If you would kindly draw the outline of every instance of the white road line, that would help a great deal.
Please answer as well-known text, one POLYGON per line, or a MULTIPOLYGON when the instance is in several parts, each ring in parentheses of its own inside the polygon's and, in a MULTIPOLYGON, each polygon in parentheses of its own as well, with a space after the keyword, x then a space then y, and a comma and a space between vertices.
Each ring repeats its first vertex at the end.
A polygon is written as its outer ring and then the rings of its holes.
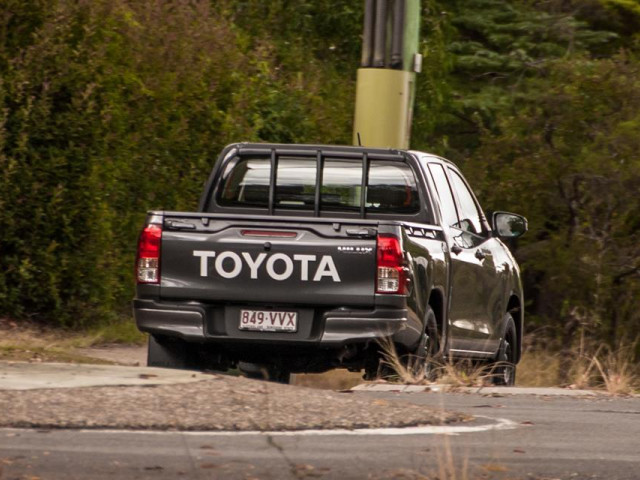
MULTIPOLYGON (((496 423, 477 426, 422 426, 399 428, 379 428, 346 430, 348 429, 318 430, 283 431, 265 432, 205 432, 209 435, 231 436, 234 435, 257 435, 280 436, 367 436, 375 435, 380 436, 415 435, 458 435, 464 433, 475 433, 498 430, 508 430, 517 428, 517 423, 507 419, 500 419, 493 419, 496 423)), ((488 417, 477 417, 480 418, 490 418, 488 417)), ((184 432, 187 433, 197 433, 195 432, 184 432)))
MULTIPOLYGON (((87 433, 110 433, 144 435, 156 435, 177 434, 191 436, 206 436, 210 437, 221 436, 331 436, 373 436, 424 435, 457 435, 467 433, 477 433, 500 430, 510 430, 518 427, 517 423, 508 419, 477 416, 475 417, 486 419, 492 422, 484 425, 472 426, 463 425, 455 426, 422 426, 398 428, 344 429, 323 429, 283 431, 167 431, 108 429, 65 429, 61 430, 53 429, 51 431, 73 431, 87 433)), ((15 429, 5 428, 1 431, 39 430, 37 429, 15 429)))

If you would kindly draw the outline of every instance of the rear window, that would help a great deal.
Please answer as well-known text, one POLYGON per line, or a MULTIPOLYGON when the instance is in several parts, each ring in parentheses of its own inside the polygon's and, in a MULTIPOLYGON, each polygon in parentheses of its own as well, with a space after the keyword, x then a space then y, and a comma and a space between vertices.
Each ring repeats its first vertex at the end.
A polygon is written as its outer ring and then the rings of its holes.
MULTIPOLYGON (((361 210, 362 192, 363 160, 357 159, 325 158, 322 162, 322 167, 318 173, 316 157, 294 157, 280 156, 277 161, 274 202, 275 209, 309 210, 313 211, 315 207, 317 181, 320 174, 320 211, 351 211, 356 212, 361 210)), ((420 211, 420 202, 415 176, 411 168, 403 162, 371 159, 369 163, 366 192, 365 206, 367 213, 391 213, 414 214, 420 211)), ((271 161, 269 157, 255 158, 240 157, 230 162, 223 173, 222 188, 218 189, 217 203, 221 206, 236 207, 269 208, 269 189, 271 181, 271 161)))
POLYGON ((402 163, 387 161, 374 161, 370 163, 367 192, 367 210, 376 211, 382 213, 399 213, 410 214, 419 212, 420 206, 418 191, 414 174, 409 166, 402 163))
POLYGON ((220 191, 218 198, 218 205, 227 206, 268 207, 269 199, 270 173, 271 170, 270 159, 266 158, 255 159, 245 158, 232 163, 225 173, 223 181, 223 187, 220 191))

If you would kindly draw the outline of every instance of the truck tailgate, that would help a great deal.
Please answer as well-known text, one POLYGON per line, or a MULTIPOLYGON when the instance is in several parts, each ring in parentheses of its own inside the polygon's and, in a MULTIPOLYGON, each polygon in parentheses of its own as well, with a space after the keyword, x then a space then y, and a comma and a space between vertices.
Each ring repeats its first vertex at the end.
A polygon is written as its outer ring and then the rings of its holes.
POLYGON ((160 295, 163 299, 242 303, 319 305, 372 307, 374 303, 376 263, 376 229, 370 225, 295 222, 264 222, 237 219, 220 221, 204 219, 165 216, 161 248, 161 274, 160 295))

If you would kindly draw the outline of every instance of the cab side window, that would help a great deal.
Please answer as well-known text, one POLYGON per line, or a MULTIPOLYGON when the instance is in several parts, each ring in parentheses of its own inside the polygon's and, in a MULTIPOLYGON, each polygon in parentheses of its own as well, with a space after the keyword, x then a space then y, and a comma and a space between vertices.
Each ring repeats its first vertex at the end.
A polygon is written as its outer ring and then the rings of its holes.
POLYGON ((482 225, 481 216, 475 201, 465 182, 459 174, 454 170, 449 168, 450 177, 453 189, 457 195, 459 202, 459 228, 466 231, 479 235, 484 234, 482 225))
POLYGON ((434 181, 440 202, 441 213, 443 222, 450 226, 459 228, 458 223, 458 216, 453 195, 448 182, 444 168, 440 164, 434 163, 429 163, 428 167, 434 181))

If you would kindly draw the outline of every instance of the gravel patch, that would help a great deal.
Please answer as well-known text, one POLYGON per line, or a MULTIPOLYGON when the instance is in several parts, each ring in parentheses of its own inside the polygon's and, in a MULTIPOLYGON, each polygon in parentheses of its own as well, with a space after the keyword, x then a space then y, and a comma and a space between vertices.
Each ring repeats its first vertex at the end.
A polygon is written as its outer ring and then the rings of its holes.
POLYGON ((92 428, 213 431, 268 431, 341 428, 348 429, 438 425, 468 420, 465 415, 413 405, 399 401, 371 400, 352 393, 331 392, 221 375, 213 375, 207 380, 176 385, 114 386, 61 389, 11 390, 0 391, 0 427, 39 428, 92 428))

